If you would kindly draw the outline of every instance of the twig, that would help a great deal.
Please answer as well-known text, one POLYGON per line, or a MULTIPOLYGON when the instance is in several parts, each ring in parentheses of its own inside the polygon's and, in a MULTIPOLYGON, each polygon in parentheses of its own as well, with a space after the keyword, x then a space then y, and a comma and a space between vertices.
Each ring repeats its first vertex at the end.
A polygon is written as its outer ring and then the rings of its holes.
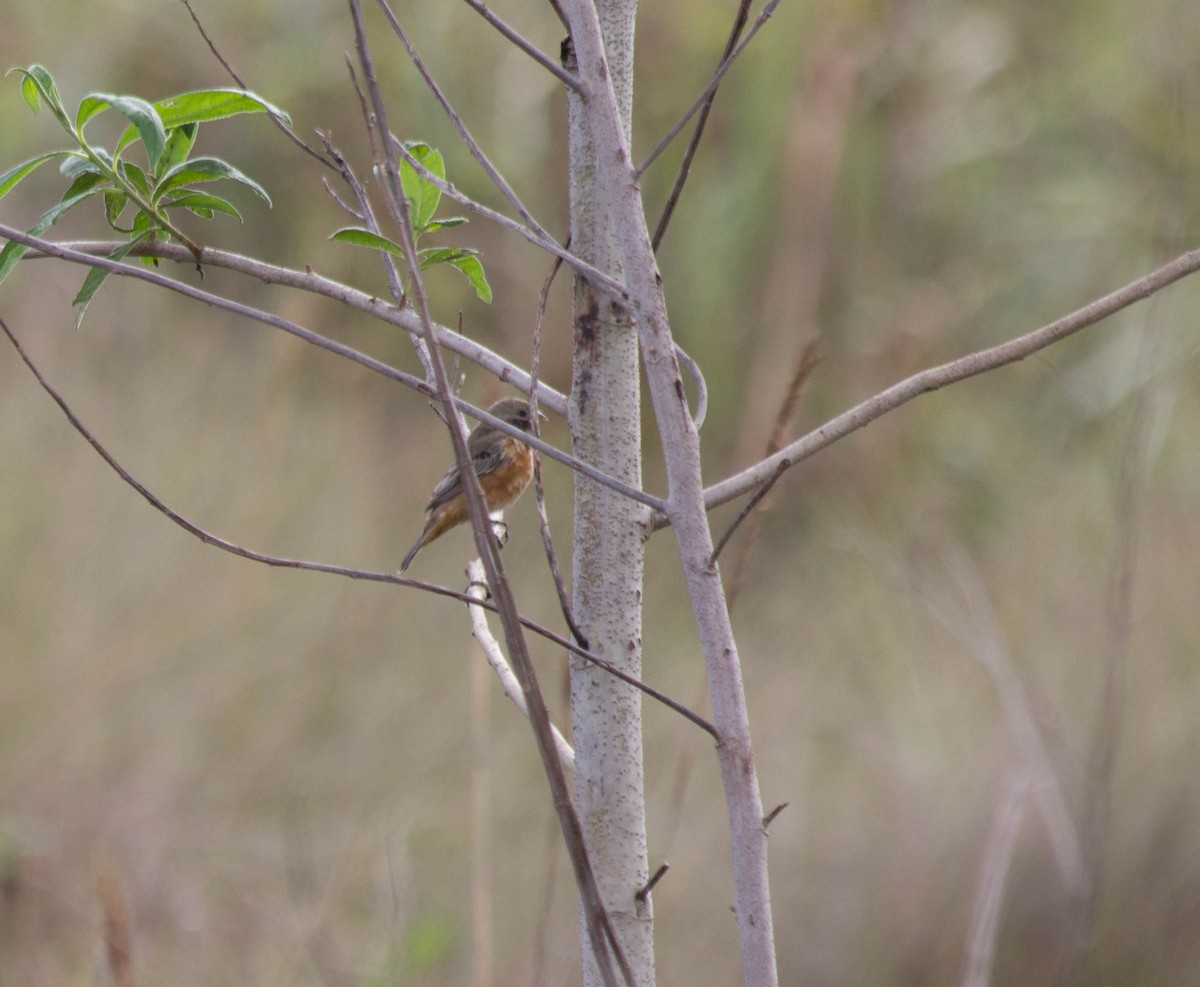
MULTIPOLYGON (((407 34, 386 0, 377 0, 378 4, 410 59, 444 113, 463 141, 471 155, 477 162, 491 181, 530 229, 534 230, 547 240, 553 239, 535 219, 471 134, 465 124, 423 62, 407 34)), ((389 131, 384 129, 385 140, 389 131)))
MULTIPOLYGON (((181 0, 200 35, 214 56, 230 76, 242 90, 248 91, 248 87, 226 58, 222 54, 201 21, 189 0, 181 0)), ((330 168, 334 167, 333 163, 308 144, 285 121, 272 111, 268 110, 268 114, 276 127, 298 147, 316 160, 330 168)))
POLYGON ((774 807, 763 819, 763 826, 764 830, 769 829, 770 824, 791 804, 788 802, 783 802, 774 807))
MULTIPOLYGON (((575 622, 553 542, 546 507, 540 460, 535 456, 534 469, 535 502, 539 520, 539 526, 544 549, 564 619, 573 636, 584 648, 589 647, 588 641, 575 622)), ((530 371, 531 385, 530 395, 531 411, 531 421, 535 435, 539 434, 537 389, 536 385, 539 377, 541 339, 549 291, 555 277, 562 264, 561 259, 556 258, 540 292, 532 338, 530 371)))
POLYGON ((790 465, 789 461, 785 459, 780 462, 775 471, 757 490, 723 534, 714 548, 709 560, 709 566, 713 565, 724 547, 740 524, 750 516, 790 465))
MULTIPOLYGON (((915 374, 864 401, 786 446, 778 453, 708 488, 705 492, 705 505, 711 509, 750 491, 770 477, 785 458, 792 466, 920 395, 1021 360, 1142 300, 1200 269, 1200 248, 1183 254, 1148 274, 1102 297, 1063 317, 1019 337, 915 374)), ((651 521, 654 528, 665 526, 666 518, 657 516, 651 521)))
MULTIPOLYGON (((382 229, 376 217, 365 189, 347 160, 327 134, 319 133, 322 142, 336 165, 338 172, 358 203, 361 214, 361 221, 371 232, 382 236, 382 229)), ((379 253, 394 302, 398 308, 403 308, 405 302, 402 281, 393 256, 387 251, 380 249, 379 253)), ((427 365, 427 354, 421 346, 417 345, 418 353, 423 366, 427 365)), ((352 83, 357 90, 357 80, 350 65, 352 83)), ((415 343, 420 344, 420 337, 415 333, 411 335, 415 343)))
POLYGON ((709 82, 682 116, 639 165, 634 169, 633 176, 635 180, 639 178, 674 139, 687 124, 690 119, 710 101, 725 74, 764 24, 773 14, 780 0, 769 0, 744 38, 721 62, 709 82))
MULTIPOLYGON (((717 87, 713 86, 709 91, 699 112, 699 116, 681 161, 671 190, 656 228, 652 241, 654 252, 658 250, 690 172, 690 168, 702 137, 717 93, 717 87)), ((741 0, 722 58, 722 64, 729 58, 746 24, 751 0, 741 0)), ((653 159, 648 157, 646 166, 653 159)), ((639 175, 644 168, 638 168, 639 175)))
POLYGON ((560 4, 559 0, 549 0, 550 5, 555 12, 564 29, 569 30, 569 22, 560 4))
POLYGON ((693 420, 697 429, 701 428, 707 415, 708 401, 708 390, 704 376, 697 362, 676 343, 675 348, 676 357, 689 373, 697 390, 696 407, 692 414, 693 420))
POLYGON ((666 874, 670 868, 670 864, 664 861, 656 870, 646 883, 635 895, 635 900, 640 904, 644 904, 647 899, 654 888, 666 874))
POLYGON ((493 13, 481 0, 464 0, 502 35, 567 86, 578 91, 579 87, 578 79, 564 69, 554 60, 550 58, 518 32, 493 13))
MULTIPOLYGON (((782 447, 793 422, 803 387, 819 361, 819 342, 814 336, 800 351, 792 376, 781 403, 767 443, 766 455, 772 455, 782 447)), ((760 530, 766 506, 765 495, 786 469, 787 460, 782 460, 778 471, 763 485, 735 520, 730 530, 738 525, 748 513, 752 515, 740 550, 735 560, 728 583, 729 607, 733 610, 739 596, 748 562, 760 530)))
MULTIPOLYGON (((470 562, 467 567, 468 584, 467 595, 473 599, 468 605, 473 636, 479 644, 488 663, 496 674, 504 694, 528 718, 529 712, 519 683, 487 623, 486 612, 478 603, 487 597, 488 589, 483 564, 478 558, 470 562)), ((574 751, 558 729, 552 725, 554 744, 563 770, 574 771, 574 751)))

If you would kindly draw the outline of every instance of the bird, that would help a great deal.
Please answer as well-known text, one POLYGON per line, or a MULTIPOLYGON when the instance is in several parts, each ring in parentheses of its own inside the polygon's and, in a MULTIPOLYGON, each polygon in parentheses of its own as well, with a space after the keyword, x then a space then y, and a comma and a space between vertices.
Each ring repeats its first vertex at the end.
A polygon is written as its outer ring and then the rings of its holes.
MULTIPOLYGON (((529 485, 534 469, 533 451, 528 445, 481 420, 472 430, 466 441, 473 469, 479 481, 489 512, 502 510, 516 501, 529 485)), ((459 468, 457 464, 449 469, 433 490, 425 511, 426 522, 423 530, 401 563, 400 572, 406 571, 419 550, 468 517, 466 499, 459 468)), ((532 429, 531 409, 527 401, 517 398, 506 398, 495 403, 488 410, 489 414, 528 434, 532 429)), ((539 420, 547 420, 539 412, 539 420)))

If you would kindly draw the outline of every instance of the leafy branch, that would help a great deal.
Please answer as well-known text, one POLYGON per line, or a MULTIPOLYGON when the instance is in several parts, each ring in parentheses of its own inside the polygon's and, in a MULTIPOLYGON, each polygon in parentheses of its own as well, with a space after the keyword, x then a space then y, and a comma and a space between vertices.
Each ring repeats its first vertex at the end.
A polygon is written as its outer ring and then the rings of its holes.
MULTIPOLYGON (((182 242, 199 262, 200 247, 178 227, 172 212, 182 210, 206 220, 222 213, 241 221, 240 211, 225 198, 196 188, 200 184, 226 179, 245 186, 270 205, 272 201, 263 187, 224 159, 210 156, 192 157, 200 124, 246 113, 266 113, 290 122, 287 114, 252 92, 230 89, 210 89, 180 94, 152 103, 135 96, 94 92, 84 97, 73 116, 68 113, 50 71, 39 64, 9 70, 21 75, 20 92, 27 106, 36 114, 45 106, 75 146, 36 155, 0 174, 0 198, 45 163, 58 160, 60 173, 71 182, 58 203, 46 210, 28 233, 39 237, 75 206, 102 198, 106 223, 115 232, 127 238, 109 254, 110 260, 122 260, 136 245, 152 239, 182 242), (111 151, 89 139, 84 130, 89 122, 111 108, 129 122, 111 151), (144 153, 144 165, 129 160, 127 152, 139 143, 144 153), (132 218, 123 218, 132 207, 132 218)), ((77 326, 109 271, 99 267, 91 269, 74 301, 77 326)), ((0 252, 0 282, 11 272, 29 247, 11 239, 0 252)))
MULTIPOLYGON (((440 180, 445 181, 444 158, 438 150, 423 142, 411 140, 403 145, 406 155, 399 163, 400 180, 412 227, 414 237, 418 244, 417 254, 421 271, 440 264, 447 264, 465 274, 481 301, 491 303, 492 290, 488 282, 477 250, 467 247, 419 247, 423 235, 464 225, 469 221, 464 217, 434 218, 443 193, 436 184, 417 171, 410 159, 415 160, 427 172, 440 180)), ((403 249, 399 243, 365 227, 353 226, 339 229, 329 239, 383 251, 403 259, 403 249)))

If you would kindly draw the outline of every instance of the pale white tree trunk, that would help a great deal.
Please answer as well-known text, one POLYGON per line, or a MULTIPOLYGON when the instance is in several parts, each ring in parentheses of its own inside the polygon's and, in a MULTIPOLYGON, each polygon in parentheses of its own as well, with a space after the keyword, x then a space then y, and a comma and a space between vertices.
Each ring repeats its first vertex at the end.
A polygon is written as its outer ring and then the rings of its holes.
MULTIPOLYGON (((577 658, 571 662, 571 691, 577 809, 604 903, 640 987, 655 983, 651 904, 635 897, 648 878, 644 795, 641 698, 636 690, 577 658)), ((574 353, 569 418, 575 456, 634 486, 641 487, 641 455, 638 339, 623 308, 577 276, 575 282, 574 353)), ((641 627, 645 508, 577 474, 574 507, 573 602, 575 619, 594 653, 635 676, 641 676, 641 627)), ((597 165, 586 111, 575 93, 569 95, 570 194, 572 250, 596 267, 620 278, 619 240, 596 183, 597 165)), ((596 5, 604 26, 623 129, 629 132, 632 97, 632 63, 635 2, 603 0, 596 5)), ((600 983, 586 931, 582 929, 585 986, 600 983)))

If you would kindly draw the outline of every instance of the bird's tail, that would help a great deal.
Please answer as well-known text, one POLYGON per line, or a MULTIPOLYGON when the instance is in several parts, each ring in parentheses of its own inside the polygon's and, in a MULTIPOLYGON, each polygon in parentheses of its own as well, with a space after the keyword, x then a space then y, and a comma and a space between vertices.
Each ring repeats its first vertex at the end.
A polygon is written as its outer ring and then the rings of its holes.
POLYGON ((414 558, 419 551, 427 542, 427 537, 429 533, 429 528, 427 525, 426 528, 421 534, 405 556, 400 566, 400 572, 406 571, 414 558))

